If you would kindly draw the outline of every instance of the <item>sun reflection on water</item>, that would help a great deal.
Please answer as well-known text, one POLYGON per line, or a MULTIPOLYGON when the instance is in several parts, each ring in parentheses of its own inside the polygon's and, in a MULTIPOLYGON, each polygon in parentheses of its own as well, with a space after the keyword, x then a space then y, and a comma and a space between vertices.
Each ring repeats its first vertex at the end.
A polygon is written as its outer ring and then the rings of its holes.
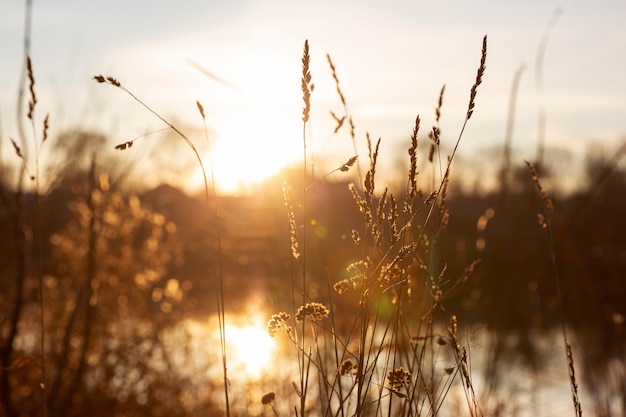
POLYGON ((231 366, 244 369, 246 375, 251 379, 258 379, 261 375, 263 371, 267 369, 269 365, 276 347, 275 341, 271 338, 266 330, 256 325, 248 325, 241 327, 226 324, 227 353, 231 366))
MULTIPOLYGON (((230 369, 235 368, 239 371, 244 371, 251 377, 257 377, 265 369, 277 347, 274 339, 270 337, 264 325, 258 320, 247 317, 227 317, 225 329, 226 339, 226 353, 230 369)), ((195 347, 204 346, 206 351, 196 353, 196 355, 206 357, 220 351, 220 342, 219 325, 215 316, 205 320, 194 318, 188 319, 181 323, 190 340, 190 345, 195 347)))
MULTIPOLYGON (((240 314, 227 314, 225 331, 226 337, 227 372, 229 396, 232 408, 251 416, 263 414, 264 407, 260 400, 269 391, 284 392, 283 385, 297 378, 297 368, 289 360, 285 361, 286 347, 283 338, 270 336, 266 328, 267 316, 260 312, 248 312, 240 314)), ((187 393, 190 397, 189 407, 194 408, 203 403, 223 406, 224 398, 224 380, 220 341, 219 324, 217 316, 188 318, 172 329, 168 336, 169 344, 174 354, 171 358, 175 373, 188 380, 195 389, 187 393)))

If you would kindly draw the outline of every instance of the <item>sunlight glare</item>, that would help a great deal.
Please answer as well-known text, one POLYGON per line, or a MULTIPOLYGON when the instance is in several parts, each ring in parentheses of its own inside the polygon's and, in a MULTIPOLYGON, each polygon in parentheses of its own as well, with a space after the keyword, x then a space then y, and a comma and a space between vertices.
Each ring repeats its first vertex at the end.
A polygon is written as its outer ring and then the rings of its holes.
POLYGON ((242 364, 247 375, 252 378, 256 378, 260 376, 261 372, 268 366, 275 347, 275 343, 266 330, 256 326, 250 326, 238 327, 227 325, 226 330, 227 345, 229 346, 228 353, 233 361, 238 364, 242 364))
POLYGON ((252 109, 248 111, 238 112, 230 117, 222 119, 214 128, 217 134, 210 161, 206 161, 208 167, 212 161, 216 186, 221 193, 238 193, 247 191, 255 184, 278 172, 288 164, 301 157, 301 144, 296 137, 297 126, 286 121, 287 117, 282 115, 277 111, 252 109))

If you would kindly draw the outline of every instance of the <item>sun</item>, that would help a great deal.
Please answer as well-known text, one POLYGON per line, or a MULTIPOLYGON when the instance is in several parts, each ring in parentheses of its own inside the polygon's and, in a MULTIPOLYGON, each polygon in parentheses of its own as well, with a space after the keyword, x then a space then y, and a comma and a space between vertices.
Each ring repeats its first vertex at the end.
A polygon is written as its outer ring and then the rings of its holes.
POLYGON ((227 325, 225 330, 228 350, 227 355, 229 362, 232 361, 233 367, 241 367, 249 378, 259 378, 264 370, 268 367, 275 349, 275 341, 271 338, 266 330, 254 325, 239 327, 227 325))
POLYGON ((210 156, 206 161, 207 167, 211 166, 218 192, 225 194, 234 194, 249 191, 257 183, 279 172, 282 168, 302 157, 302 144, 297 135, 298 129, 297 124, 288 122, 289 116, 283 114, 275 108, 271 108, 263 110, 255 108, 238 111, 216 122, 212 129, 216 132, 210 156))

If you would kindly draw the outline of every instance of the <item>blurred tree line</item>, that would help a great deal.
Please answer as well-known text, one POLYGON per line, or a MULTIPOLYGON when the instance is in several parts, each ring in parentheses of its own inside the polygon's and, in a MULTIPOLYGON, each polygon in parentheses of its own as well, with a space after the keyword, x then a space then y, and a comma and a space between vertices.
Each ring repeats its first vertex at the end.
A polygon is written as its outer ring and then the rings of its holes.
MULTIPOLYGON (((61 138, 53 170, 43 173, 53 180, 37 202, 36 196, 12 185, 6 168, 0 181, 0 326, 0 415, 7 417, 41 415, 45 383, 46 405, 49 415, 112 415, 141 416, 210 414, 220 407, 196 392, 209 388, 195 386, 191 378, 177 369, 185 350, 167 341, 167 333, 185 318, 213 314, 216 287, 209 270, 219 261, 214 230, 209 226, 206 202, 165 185, 144 191, 122 186, 132 167, 110 163, 103 136, 75 131, 61 138), (43 358, 40 350, 42 334, 46 351, 43 358)), ((535 345, 536 337, 550 332, 559 322, 558 299, 549 251, 536 218, 542 204, 525 166, 502 172, 499 187, 478 194, 453 187, 445 203, 450 215, 446 229, 432 243, 433 264, 445 269, 445 277, 459 277, 474 259, 482 259, 470 281, 447 295, 442 304, 467 324, 487 324, 494 341, 487 371, 494 390, 503 376, 498 370, 514 354, 523 354, 535 368, 542 364, 535 345)), ((567 321, 583 347, 585 387, 602 395, 601 377, 613 371, 626 393, 626 234, 626 171, 619 163, 624 146, 613 156, 591 155, 587 162, 587 182, 568 195, 554 195, 554 246, 567 321), (621 372, 610 367, 619 362, 621 372)), ((227 308, 238 311, 251 299, 260 300, 270 308, 291 303, 289 226, 279 181, 272 178, 250 196, 218 198, 218 213, 223 235, 221 252, 227 308)), ((346 183, 318 181, 310 190, 309 251, 310 295, 321 300, 328 296, 329 284, 347 277, 346 267, 359 256, 359 249, 352 244, 351 230, 362 230, 362 221, 346 183)), ((548 170, 539 166, 542 179, 551 180, 548 170)))

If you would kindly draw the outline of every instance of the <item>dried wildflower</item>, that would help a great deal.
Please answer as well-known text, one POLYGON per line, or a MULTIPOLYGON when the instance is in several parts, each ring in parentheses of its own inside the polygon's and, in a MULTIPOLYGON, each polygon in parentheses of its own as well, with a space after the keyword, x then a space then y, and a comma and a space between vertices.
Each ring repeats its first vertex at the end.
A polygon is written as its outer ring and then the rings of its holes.
POLYGON ((280 313, 272 315, 270 319, 267 324, 267 330, 270 336, 274 337, 278 331, 283 330, 289 333, 291 331, 291 327, 285 322, 291 317, 288 313, 284 312, 280 312, 280 313))
POLYGON ((340 366, 338 370, 339 375, 349 375, 353 374, 356 370, 356 365, 352 362, 353 361, 349 358, 341 362, 340 366))
POLYGON ((272 404, 275 399, 275 393, 273 392, 271 392, 264 395, 263 394, 262 401, 261 399, 263 405, 267 405, 272 404))
POLYGON ((349 279, 351 283, 353 288, 357 290, 364 288, 366 286, 369 266, 369 262, 363 260, 351 263, 346 269, 351 275, 349 279))
POLYGON ((380 275, 378 279, 378 283, 381 288, 387 288, 395 284, 401 280, 404 276, 406 271, 396 263, 397 264, 393 264, 387 265, 381 268, 380 275))
POLYGON ((349 280, 345 279, 334 283, 333 288, 338 294, 342 294, 350 290, 351 288, 351 284, 349 280))
POLYGON ((398 391, 403 387, 406 386, 410 383, 411 374, 410 371, 405 370, 402 366, 389 371, 387 375, 387 382, 393 392, 398 391))
POLYGON ((367 281, 367 277, 363 275, 355 275, 349 279, 352 285, 352 287, 356 290, 364 289, 366 286, 367 281))
POLYGON ((307 318, 313 321, 318 321, 323 319, 327 317, 330 311, 323 305, 319 303, 315 302, 310 302, 299 308, 296 314, 295 318, 298 322, 302 321, 307 318))
POLYGON ((353 274, 359 274, 366 275, 369 267, 369 262, 366 260, 360 260, 355 262, 354 262, 349 265, 346 267, 346 271, 353 274))

